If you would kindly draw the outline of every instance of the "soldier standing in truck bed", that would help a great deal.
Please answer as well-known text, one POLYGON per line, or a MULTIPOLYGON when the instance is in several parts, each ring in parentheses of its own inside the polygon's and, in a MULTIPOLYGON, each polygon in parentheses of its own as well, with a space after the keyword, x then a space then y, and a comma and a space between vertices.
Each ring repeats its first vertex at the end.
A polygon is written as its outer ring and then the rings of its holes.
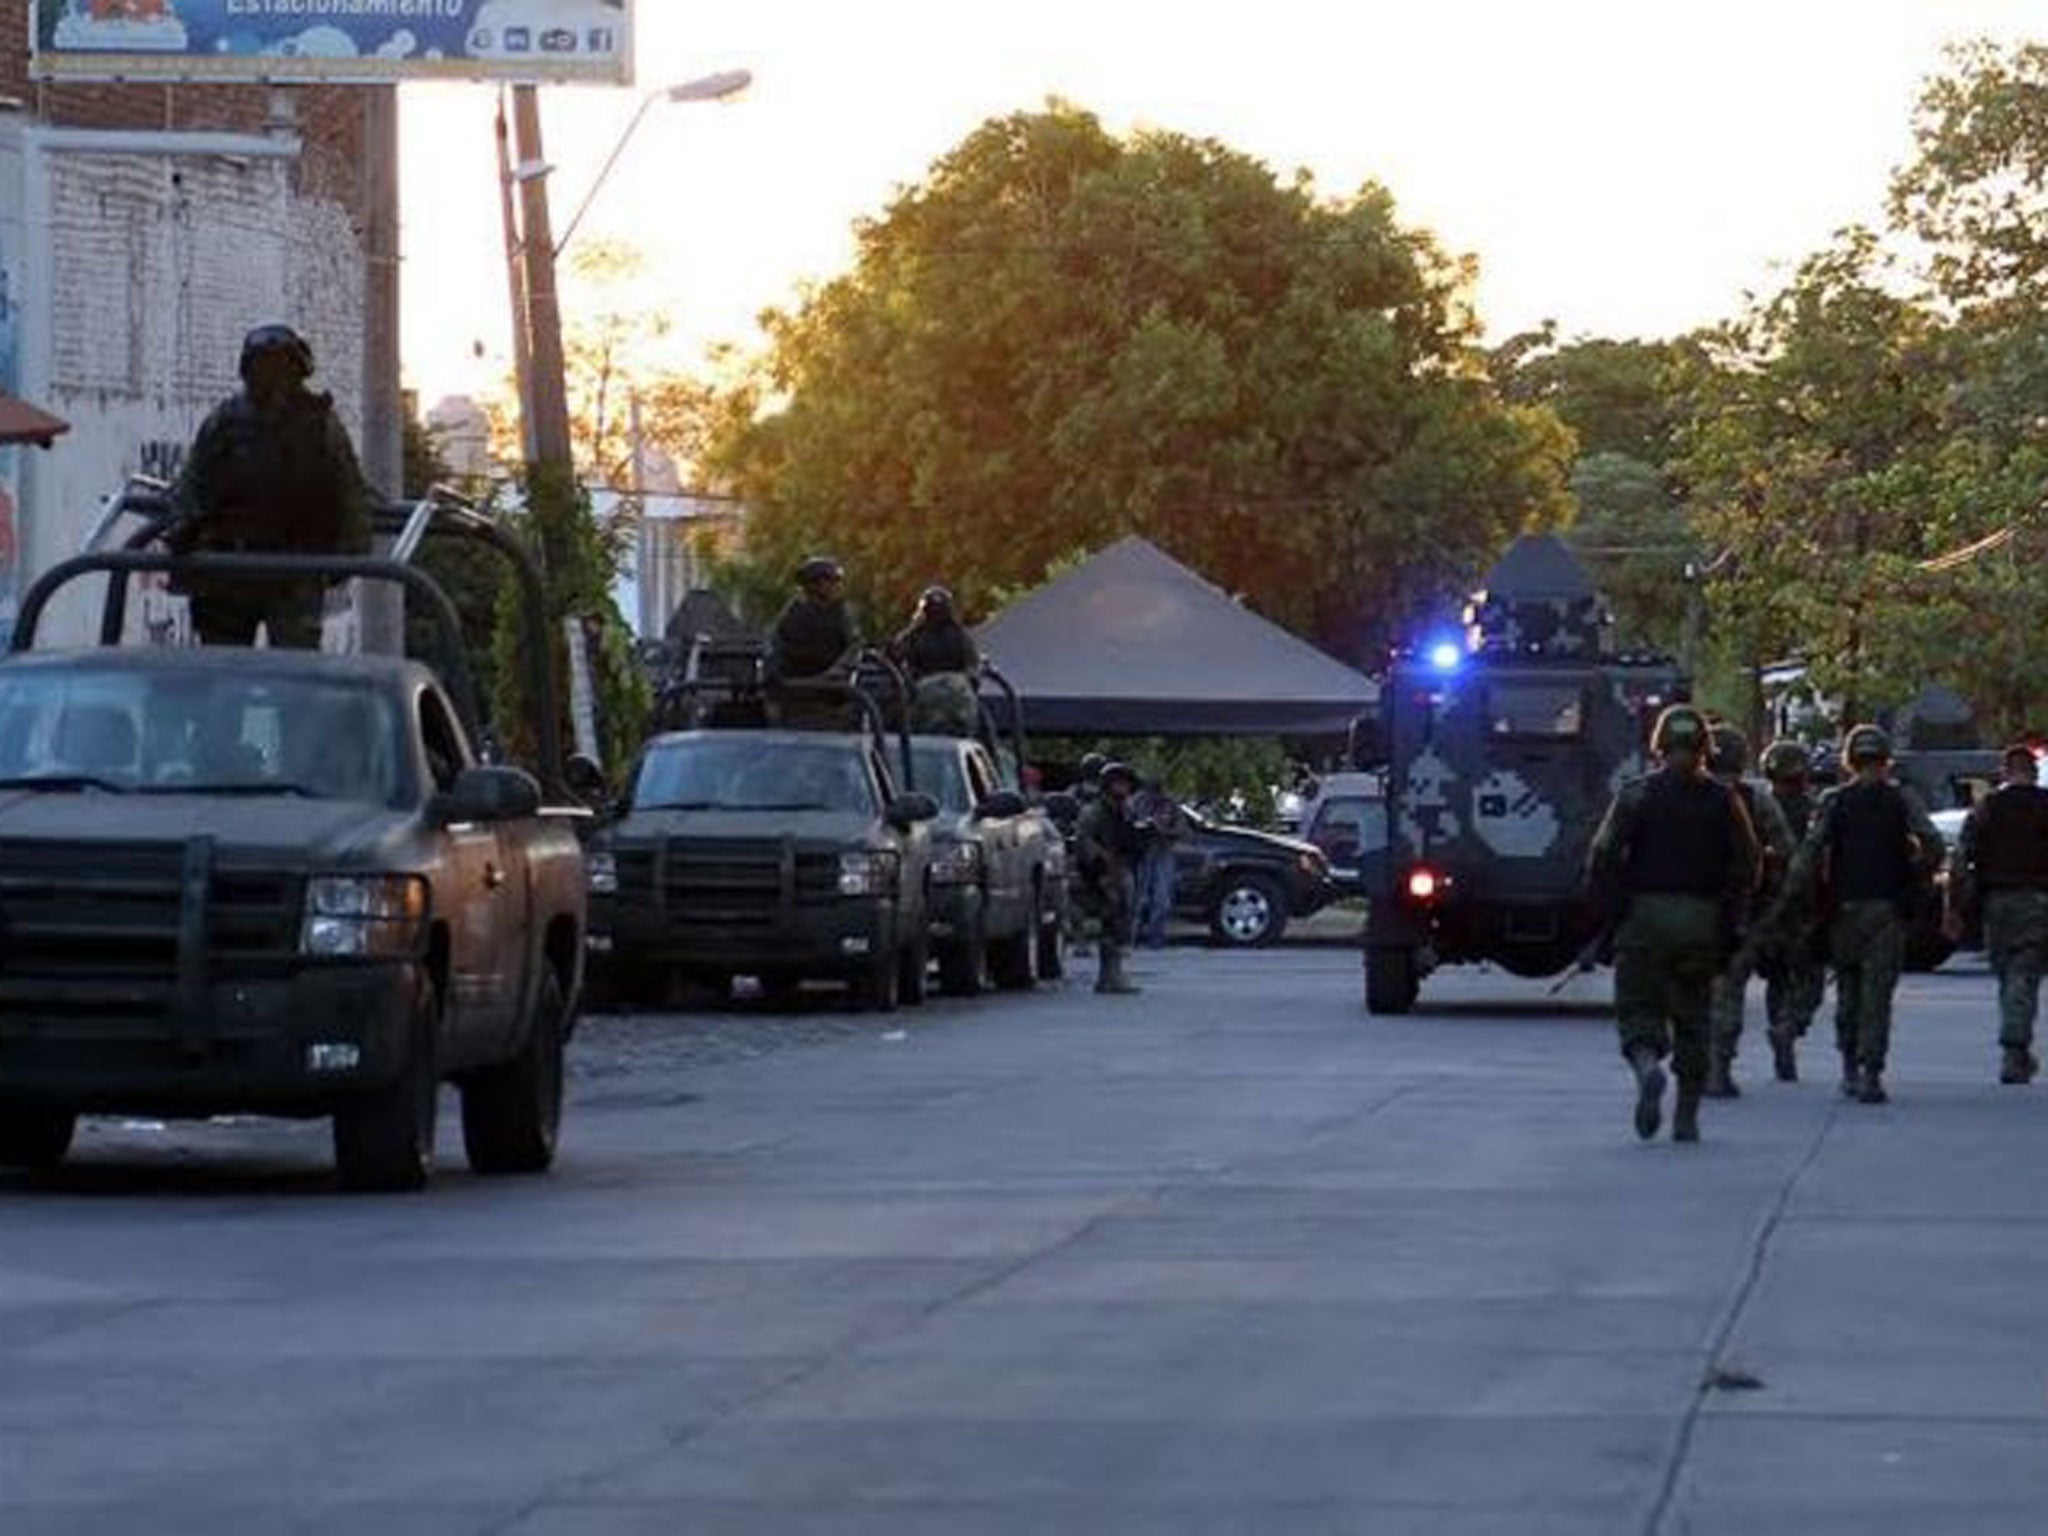
MULTIPOLYGON (((238 366, 244 389, 213 410, 197 434, 170 495, 174 517, 166 540, 175 554, 362 555, 371 548, 370 497, 353 447, 333 408, 332 396, 306 388, 315 365, 310 345, 287 325, 264 325, 247 333, 238 366)), ((324 581, 173 576, 174 589, 189 596, 193 628, 204 644, 251 645, 261 625, 273 646, 318 647, 324 581)))
POLYGON ((1615 1002, 1622 1052, 1635 1078, 1634 1126, 1639 1138, 1652 1139, 1662 1123, 1666 1055, 1670 1056, 1679 1081, 1672 1139, 1690 1142, 1699 1140, 1698 1110, 1711 1060, 1711 988, 1733 947, 1733 925, 1754 894, 1761 857, 1742 800, 1706 771, 1710 740, 1706 718, 1691 706, 1672 706, 1658 719, 1651 742, 1659 769, 1623 785, 1609 808, 1589 850, 1589 874, 1595 890, 1608 892, 1620 909, 1616 935, 1615 1002))

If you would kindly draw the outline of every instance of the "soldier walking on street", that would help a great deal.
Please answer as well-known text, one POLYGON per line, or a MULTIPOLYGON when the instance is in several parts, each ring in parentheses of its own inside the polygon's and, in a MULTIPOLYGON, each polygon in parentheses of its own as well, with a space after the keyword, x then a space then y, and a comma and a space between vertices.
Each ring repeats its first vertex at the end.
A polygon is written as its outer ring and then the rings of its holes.
POLYGON ((2033 1041, 2044 968, 2048 968, 2048 790, 2038 786, 2038 764, 2030 747, 2015 744, 2003 753, 2001 786, 1969 813, 1960 836, 1956 878, 1950 889, 1949 933, 1958 939, 1969 920, 1981 918, 1988 957, 1997 979, 2002 1057, 1999 1082, 2024 1086, 2039 1071, 2033 1041))
POLYGON ((1919 885, 1940 864, 1944 842, 1917 796, 1891 778, 1892 747, 1888 734, 1873 724, 1851 729, 1844 743, 1843 762, 1853 778, 1823 797, 1793 867, 1784 908, 1793 914, 1808 906, 1827 922, 1828 952, 1837 987, 1837 1039, 1843 1062, 1842 1093, 1870 1105, 1888 1101, 1883 1076, 1888 1057, 1894 995, 1904 959, 1906 917, 1919 885))
MULTIPOLYGON (((244 389, 214 409, 197 433, 170 496, 174 517, 166 540, 174 554, 362 555, 371 545, 369 494, 353 446, 335 412, 331 396, 305 387, 315 368, 311 346, 287 325, 263 325, 246 334, 238 366, 244 389)), ((317 649, 325 582, 219 577, 174 577, 172 583, 190 599, 193 629, 204 644, 251 646, 260 625, 273 645, 317 649)))
MULTIPOLYGON (((1732 725, 1720 724, 1712 729, 1712 772, 1741 799, 1762 849, 1763 863, 1759 903, 1769 899, 1782 883, 1797 845, 1779 806, 1767 786, 1746 777, 1750 753, 1747 737, 1732 725)), ((1753 968, 1746 957, 1754 952, 1746 948, 1713 983, 1713 1055, 1704 1094, 1711 1098, 1735 1098, 1741 1093, 1732 1073, 1743 1028, 1748 984, 1753 968)))
MULTIPOLYGON (((1776 1078, 1783 1082, 1797 1082, 1797 1041, 1806 1034, 1824 999, 1825 966, 1818 949, 1814 925, 1806 924, 1784 934, 1765 934, 1757 966, 1766 983, 1766 1015, 1776 1078)), ((1811 787, 1808 751, 1796 741, 1780 740, 1766 750, 1762 765, 1776 807, 1784 819, 1795 851, 1810 831, 1816 802, 1811 787)))
POLYGON ((1698 1110, 1711 1060, 1710 1015, 1712 982, 1733 949, 1734 924, 1755 891, 1760 857, 1756 837, 1741 799, 1705 771, 1710 742, 1706 717, 1690 706, 1673 706, 1658 719, 1651 744, 1661 766, 1648 777, 1631 780, 1618 792, 1590 846, 1589 875, 1594 888, 1620 907, 1616 939, 1615 1001, 1622 1052, 1636 1079, 1634 1127, 1646 1141, 1661 1127, 1666 1079, 1661 1062, 1670 1055, 1679 1081, 1672 1139, 1698 1141, 1698 1110))
POLYGON ((1108 762, 1101 771, 1100 792, 1086 803, 1078 825, 1078 863, 1084 890, 1100 919, 1099 966, 1096 993, 1133 994, 1139 990, 1124 974, 1124 957, 1131 940, 1135 872, 1145 850, 1145 838, 1131 817, 1129 805, 1137 784, 1136 772, 1123 762, 1108 762))

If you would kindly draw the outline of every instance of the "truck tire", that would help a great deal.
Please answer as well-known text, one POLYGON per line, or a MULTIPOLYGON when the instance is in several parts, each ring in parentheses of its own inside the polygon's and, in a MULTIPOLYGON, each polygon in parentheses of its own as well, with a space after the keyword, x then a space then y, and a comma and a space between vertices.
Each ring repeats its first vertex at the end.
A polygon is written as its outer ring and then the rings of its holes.
POLYGON ((1064 931, 1059 912, 1055 909, 1041 908, 1037 914, 1035 939, 1038 976, 1043 980, 1054 981, 1061 979, 1064 974, 1064 931))
POLYGON ((1411 1011, 1420 993, 1414 951, 1403 948, 1374 948, 1367 951, 1365 966, 1366 1004, 1368 1012, 1375 1015, 1405 1015, 1411 1011))
POLYGON ((1284 934, 1288 919, 1286 900, 1278 885, 1268 876, 1255 872, 1229 872, 1221 882, 1210 912, 1210 930, 1213 941, 1224 946, 1242 948, 1271 946, 1284 934))
POLYGON ((941 991, 948 996, 974 997, 986 989, 988 968, 988 945, 983 927, 978 921, 970 931, 943 944, 938 951, 941 991))
POLYGON ((411 1192, 423 1188, 432 1172, 439 1086, 435 1047, 440 1015, 438 988, 431 978, 422 978, 414 1008, 406 1059, 392 1083, 347 1102, 334 1116, 333 1135, 338 1172, 343 1188, 358 1192, 411 1192))
POLYGON ((1036 984, 1036 931, 1039 927, 1038 906, 1035 897, 1024 925, 1016 934, 989 942, 988 954, 991 973, 996 988, 1008 991, 1030 991, 1036 984))
POLYGON ((853 976, 850 982, 851 1004, 856 1011, 886 1014, 896 1012, 900 999, 900 957, 893 953, 885 953, 853 976))
POLYGON ((75 1133, 77 1115, 70 1111, 13 1101, 0 1101, 0 1167, 45 1171, 57 1167, 68 1153, 75 1133))
POLYGON ((544 1173, 553 1163, 558 1141, 563 1091, 567 1013, 561 981, 551 965, 544 972, 526 1044, 516 1058, 471 1075, 461 1083, 464 1148, 472 1171, 485 1176, 544 1173))

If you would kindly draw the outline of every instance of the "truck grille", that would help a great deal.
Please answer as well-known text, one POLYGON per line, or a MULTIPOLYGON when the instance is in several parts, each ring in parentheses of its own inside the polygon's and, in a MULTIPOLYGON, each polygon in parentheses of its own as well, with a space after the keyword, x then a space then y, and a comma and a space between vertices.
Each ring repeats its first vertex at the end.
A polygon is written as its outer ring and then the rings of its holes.
MULTIPOLYGON (((168 1008, 178 984, 185 844, 94 845, 84 856, 77 847, 0 842, 0 1011, 73 1015, 156 1013, 168 1008)), ((298 876, 215 867, 208 883, 206 965, 209 976, 285 963, 297 950, 303 880, 298 876)))
MULTIPOLYGON (((669 921, 676 925, 755 929, 773 927, 787 904, 805 904, 836 899, 838 875, 837 854, 798 852, 785 840, 753 840, 673 837, 664 845, 660 871, 660 897, 669 921)), ((626 864, 622 860, 620 872, 622 892, 627 884, 626 864)))

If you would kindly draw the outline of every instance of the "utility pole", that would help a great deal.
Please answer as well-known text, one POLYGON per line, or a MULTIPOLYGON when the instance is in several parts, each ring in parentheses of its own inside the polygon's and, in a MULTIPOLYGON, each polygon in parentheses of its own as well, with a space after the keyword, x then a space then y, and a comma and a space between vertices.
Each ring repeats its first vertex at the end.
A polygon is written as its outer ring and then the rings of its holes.
MULTIPOLYGON (((367 263, 364 312, 363 385, 363 461, 366 478, 383 495, 396 499, 404 494, 404 406, 401 392, 399 124, 396 86, 364 86, 363 155, 364 246, 367 263)), ((404 642, 403 590, 382 581, 357 584, 362 650, 374 654, 402 654, 404 642)))
POLYGON ((566 473, 572 469, 573 448, 567 403, 562 325, 554 261, 555 246, 550 216, 537 87, 530 83, 513 86, 514 125, 518 163, 514 173, 520 184, 522 258, 526 314, 530 336, 528 409, 531 421, 532 463, 566 473))
POLYGON ((513 318, 512 335, 516 395, 518 402, 522 462, 532 462, 536 457, 533 430, 530 325, 522 252, 522 239, 515 202, 515 181, 511 147, 511 132, 505 93, 501 88, 496 123, 496 141, 500 180, 500 196, 508 287, 513 318))

